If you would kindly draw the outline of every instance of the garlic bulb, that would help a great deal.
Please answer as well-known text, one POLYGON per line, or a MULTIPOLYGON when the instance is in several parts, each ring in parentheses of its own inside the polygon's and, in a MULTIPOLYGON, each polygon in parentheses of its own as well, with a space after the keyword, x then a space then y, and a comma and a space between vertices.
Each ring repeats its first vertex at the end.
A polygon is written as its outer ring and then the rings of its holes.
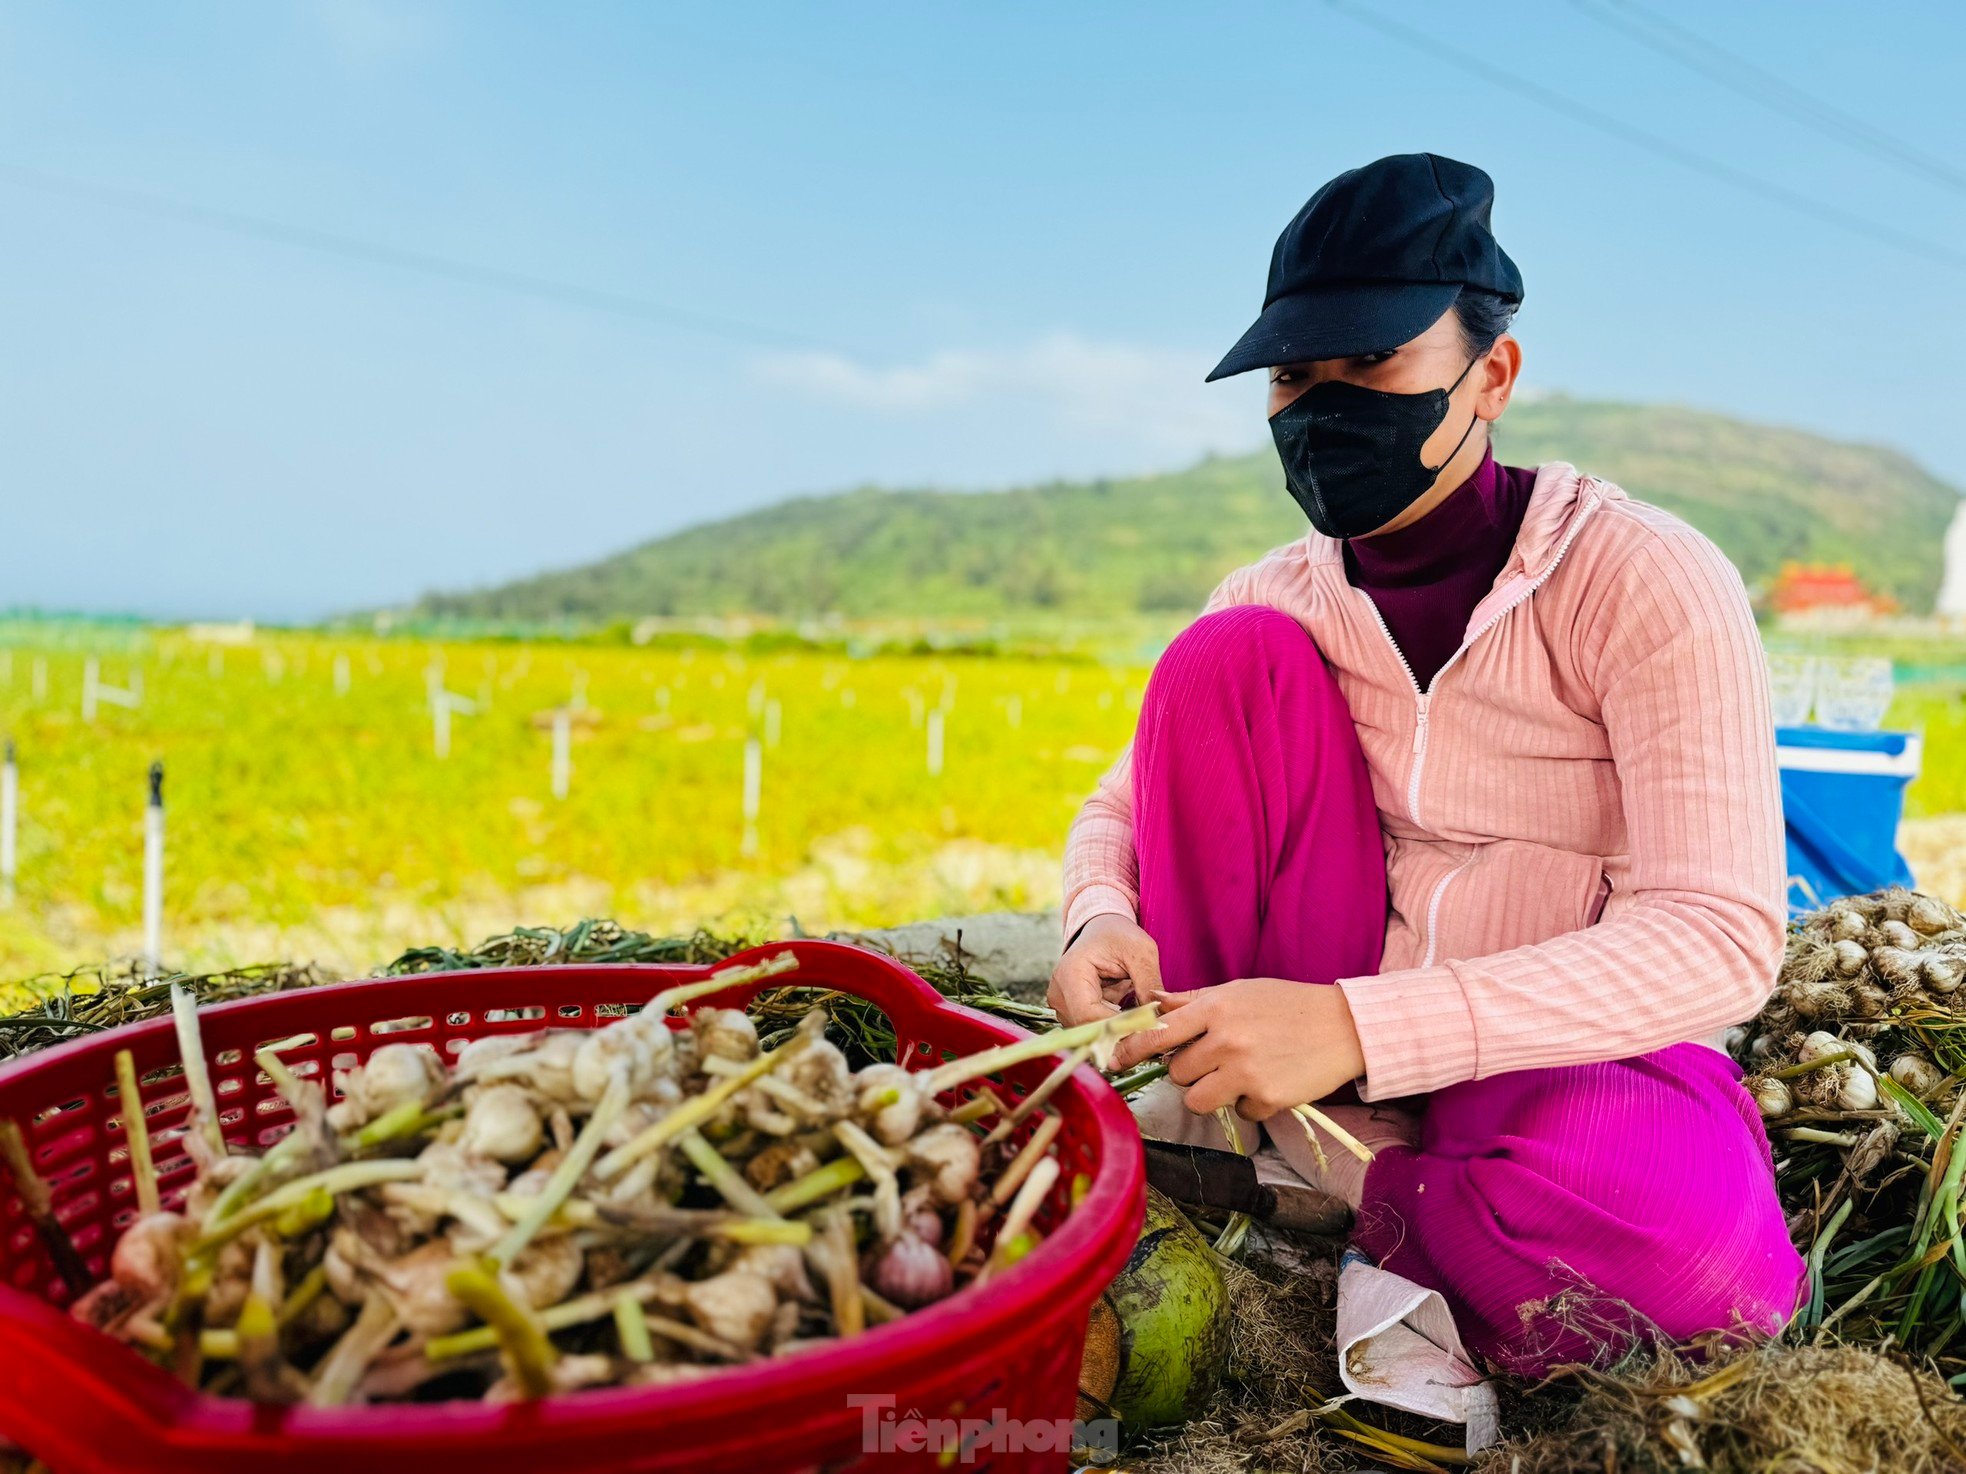
POLYGON ((1864 918, 1855 912, 1844 908, 1834 908, 1827 913, 1828 932, 1833 940, 1856 940, 1862 937, 1866 929, 1864 918))
POLYGON ((1921 1055, 1909 1052, 1895 1059, 1889 1069, 1890 1077, 1911 1093, 1922 1098, 1936 1090, 1944 1079, 1944 1074, 1933 1062, 1921 1055))
POLYGON ((526 1171, 513 1177, 506 1190, 515 1197, 527 1197, 536 1196, 544 1190, 564 1155, 555 1147, 541 1154, 526 1171))
POLYGON ((747 1350, 756 1350, 770 1327, 778 1306, 777 1294, 769 1281, 750 1271, 730 1270, 711 1278, 689 1284, 683 1293, 684 1305, 690 1317, 703 1331, 747 1350))
POLYGON ((1838 1084, 1836 1103, 1839 1108, 1848 1111, 1861 1111, 1875 1109, 1879 1099, 1876 1081, 1870 1071, 1853 1064, 1834 1065, 1838 1084))
POLYGON ((586 1031, 556 1030, 547 1034, 531 1054, 527 1076, 534 1089, 552 1101, 562 1104, 580 1103, 584 1100, 575 1087, 573 1076, 574 1063, 588 1035, 586 1031))
POLYGON ((1754 1084, 1752 1091, 1758 1110, 1764 1119, 1775 1119, 1788 1114, 1793 1108, 1793 1098, 1791 1090, 1785 1081, 1772 1078, 1763 1078, 1754 1084))
POLYGON ((515 1297, 536 1311, 557 1304, 567 1297, 578 1283, 584 1270, 584 1256, 571 1235, 562 1234, 554 1237, 536 1239, 503 1274, 505 1281, 516 1288, 515 1297))
POLYGON ((1925 959, 1911 949, 1894 945, 1881 945, 1871 953, 1872 964, 1880 981, 1896 988, 1915 986, 1921 979, 1925 959))
POLYGON ((1817 1030, 1806 1036, 1798 1049, 1798 1062, 1807 1063, 1832 1055, 1848 1053, 1874 1071, 1877 1059, 1870 1047, 1860 1041, 1841 1038, 1827 1031, 1817 1030))
POLYGON ((670 1052, 669 1029, 657 1020, 654 1032, 640 1022, 643 1016, 637 1015, 611 1026, 590 1032, 575 1054, 572 1069, 572 1087, 581 1102, 595 1102, 602 1098, 617 1068, 625 1072, 631 1096, 643 1093, 666 1062, 670 1052))
POLYGON ((365 1063, 337 1077, 345 1098, 335 1110, 335 1124, 341 1129, 353 1129, 411 1101, 426 1106, 443 1089, 446 1082, 444 1066, 428 1045, 386 1044, 374 1051, 365 1063))
POLYGON ((961 1202, 971 1194, 980 1170, 980 1151, 975 1137, 963 1125, 946 1123, 928 1128, 906 1145, 908 1163, 924 1176, 939 1201, 951 1205, 961 1202))
POLYGON ((506 1171, 502 1165, 488 1154, 474 1154, 465 1149, 460 1138, 457 1142, 435 1141, 418 1155, 417 1162, 422 1171, 421 1185, 429 1188, 488 1196, 506 1188, 506 1171))
POLYGON ((1843 1044, 1835 1035, 1827 1031, 1818 1030, 1806 1035, 1799 1047, 1797 1053, 1799 1062, 1808 1063, 1832 1053, 1842 1052, 1843 1044))
POLYGON ((868 1133, 885 1145, 897 1146, 911 1138, 919 1128, 924 1101, 910 1072, 895 1064, 875 1063, 863 1068, 855 1078, 855 1111, 868 1133))
POLYGON ((1884 989, 1867 980, 1860 980, 1852 986, 1852 1012, 1860 1019, 1875 1019, 1884 1016, 1890 1009, 1892 998, 1884 989))
POLYGON ((430 1241, 393 1262, 373 1266, 374 1275, 405 1327, 415 1334, 427 1336, 445 1335, 462 1328, 470 1318, 465 1306, 450 1293, 447 1281, 456 1261, 446 1241, 430 1241))
POLYGON ((466 1044, 456 1057, 454 1068, 458 1076, 467 1079, 475 1076, 493 1063, 527 1053, 538 1044, 538 1037, 521 1034, 498 1034, 475 1039, 466 1044))
POLYGON ((940 1250, 905 1232, 888 1242, 879 1253, 869 1277, 875 1291, 898 1306, 911 1309, 946 1297, 953 1289, 953 1269, 940 1250))
POLYGON ((1847 988, 1832 980, 1825 979, 1812 982, 1797 982, 1787 989, 1787 999, 1797 1015, 1803 1018, 1818 1018, 1834 1016, 1847 1006, 1850 1000, 1847 988))
POLYGON ((700 1056, 717 1057, 744 1063, 758 1056, 760 1048, 755 1026, 747 1014, 740 1010, 705 1007, 698 1010, 691 1019, 691 1026, 700 1056))
POLYGON ((111 1256, 110 1273, 116 1283, 134 1296, 145 1301, 169 1293, 177 1283, 185 1245, 196 1236, 196 1227, 176 1213, 159 1211, 136 1219, 119 1239, 111 1256))
POLYGON ((905 1223, 909 1232, 932 1247, 940 1248, 944 1237, 944 1226, 940 1214, 930 1207, 922 1206, 907 1216, 905 1223))
POLYGON ((1835 969, 1841 976, 1854 977, 1862 972, 1868 959, 1868 953, 1861 944, 1853 940, 1843 940, 1835 943, 1833 948, 1835 969))
POLYGON ((843 1053, 829 1041, 819 1037, 777 1071, 777 1077, 829 1111, 836 1111, 848 1105, 853 1094, 853 1074, 843 1053))
POLYGON ((751 1185, 761 1191, 767 1191, 804 1175, 820 1166, 820 1160, 811 1148, 795 1140, 788 1139, 775 1142, 756 1153, 744 1166, 744 1175, 751 1185))
POLYGON ((761 1244, 744 1247, 729 1265, 731 1270, 755 1275, 773 1286, 780 1295, 790 1300, 812 1301, 815 1297, 803 1254, 796 1246, 782 1244, 761 1244))
POLYGON ((508 1164, 528 1161, 539 1153, 544 1141, 543 1123, 527 1091, 517 1085, 497 1084, 478 1091, 468 1107, 458 1145, 465 1154, 508 1164))
POLYGON ((1922 939, 1919 934, 1903 922, 1888 919, 1878 925, 1879 938, 1884 944, 1908 950, 1916 950, 1921 944, 1922 939))
POLYGON ((1907 909, 1906 922, 1915 930, 1926 935, 1932 935, 1949 929, 1955 922, 1954 912, 1942 902, 1932 897, 1921 894, 1913 898, 1907 909))
POLYGON ((1949 994, 1959 989, 1962 979, 1962 969, 1959 961, 1953 957, 1942 955, 1929 955, 1920 959, 1919 970, 1919 979, 1927 989, 1935 993, 1949 994))
POLYGON ((221 1248, 211 1270, 211 1282, 206 1294, 202 1313, 205 1323, 212 1326, 230 1326, 235 1322, 251 1288, 250 1282, 255 1249, 243 1239, 235 1238, 221 1248))

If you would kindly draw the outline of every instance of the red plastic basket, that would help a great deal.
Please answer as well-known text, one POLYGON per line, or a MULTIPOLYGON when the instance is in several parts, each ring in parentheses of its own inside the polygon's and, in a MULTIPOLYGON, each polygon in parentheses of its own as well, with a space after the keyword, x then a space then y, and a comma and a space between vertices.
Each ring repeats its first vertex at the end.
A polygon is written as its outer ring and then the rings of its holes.
MULTIPOLYGON (((854 1338, 663 1388, 600 1390, 498 1408, 469 1403, 326 1409, 260 1407, 201 1394, 64 1313, 65 1294, 9 1180, 0 1202, 0 1433, 62 1474, 197 1471, 201 1474, 378 1474, 382 1471, 686 1471, 896 1468, 1061 1470, 1090 1304, 1126 1260, 1141 1226, 1144 1179, 1138 1137, 1123 1102, 1088 1068, 1058 1092, 1060 1183, 1039 1221, 1049 1232, 1032 1255, 991 1282, 854 1338), (951 1426, 969 1433, 968 1448, 945 1449, 951 1426), (1074 1206, 1069 1184, 1080 1173, 1091 1183, 1074 1206)), ((324 1076, 387 1042, 422 1041, 451 1053, 473 1038, 542 1027, 595 1027, 707 967, 614 965, 508 969, 426 975, 298 990, 200 1010, 226 1137, 257 1151, 286 1130, 291 1114, 251 1059, 256 1047, 300 1034, 307 1042, 282 1051, 298 1072, 324 1076)), ((176 1143, 187 1108, 170 1020, 162 1018, 55 1047, 0 1071, 0 1114, 19 1121, 69 1235, 97 1274, 134 1208, 112 1066, 118 1048, 133 1051, 167 1204, 185 1189, 191 1168, 176 1143)), ((801 966, 784 981, 841 989, 876 1003, 894 1024, 902 1063, 916 1069, 1022 1036, 999 1019, 951 1003, 892 958, 840 944, 802 940, 742 954, 735 963, 792 950, 801 966)), ((1008 1071, 1006 1099, 1043 1079, 1050 1060, 1008 1071)), ((725 1005, 756 992, 762 983, 712 999, 725 1005)))

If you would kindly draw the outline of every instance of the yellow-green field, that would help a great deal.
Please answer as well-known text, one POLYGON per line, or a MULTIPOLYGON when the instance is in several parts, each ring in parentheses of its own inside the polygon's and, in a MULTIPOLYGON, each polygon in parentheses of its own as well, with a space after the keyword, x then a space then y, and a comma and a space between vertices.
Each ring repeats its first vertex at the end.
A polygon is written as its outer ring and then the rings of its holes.
POLYGON ((1056 904, 1056 855, 1075 806, 1129 734, 1146 671, 1058 659, 743 655, 732 649, 352 639, 288 633, 229 647, 156 631, 68 646, 16 637, 0 655, 0 725, 20 746, 21 817, 18 895, 0 917, 0 977, 71 965, 139 950, 142 812, 148 762, 165 760, 168 835, 165 961, 200 966, 287 956, 364 969, 417 942, 471 941, 518 923, 559 923, 597 913, 653 929, 797 921, 809 929, 887 922, 957 910, 1056 904), (570 793, 551 796, 549 712, 579 692, 588 710, 574 729, 570 793), (94 653, 103 682, 126 688, 141 669, 142 704, 81 717, 84 660, 94 653), (743 745, 751 733, 762 739, 762 779, 756 855, 742 854, 743 745), (479 708, 453 718, 450 756, 437 758, 426 683, 434 660, 447 688, 479 708), (942 708, 944 770, 928 773, 928 727, 942 708), (336 693, 336 661, 345 662, 347 691, 336 693))
MULTIPOLYGON (((737 647, 424 641, 265 633, 244 646, 202 642, 185 633, 26 623, 0 628, 0 729, 20 745, 21 815, 18 894, 0 913, 0 978, 133 954, 139 949, 142 807, 148 762, 167 763, 168 841, 164 960, 199 967, 285 957, 360 971, 418 943, 470 943, 507 927, 610 914, 641 928, 876 925, 955 911, 1056 904, 1058 851, 1074 809, 1129 734, 1148 668, 1144 653, 1113 666, 1078 658, 744 654, 737 647), (551 796, 549 713, 580 691, 587 707, 574 729, 570 794, 551 796), (450 756, 436 757, 427 681, 440 662, 444 688, 478 707, 454 718, 450 756), (81 717, 84 661, 94 656, 103 682, 126 688, 141 671, 140 706, 101 705, 93 724, 81 717), (756 854, 743 853, 743 747, 749 735, 763 744, 756 854), (927 771, 930 713, 943 710, 945 770, 927 771)), ((1890 720, 1927 731, 1926 772, 1909 794, 1906 848, 1925 883, 1954 897, 1966 891, 1966 681, 1939 672, 1905 685, 1890 720)))

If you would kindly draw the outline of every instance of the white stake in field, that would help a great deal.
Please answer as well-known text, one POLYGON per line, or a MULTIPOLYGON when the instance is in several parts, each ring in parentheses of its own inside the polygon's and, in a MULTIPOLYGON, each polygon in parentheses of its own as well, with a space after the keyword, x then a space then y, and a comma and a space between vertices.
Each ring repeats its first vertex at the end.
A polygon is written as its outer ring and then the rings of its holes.
POLYGON ((564 800, 568 795, 570 783, 571 714, 567 708, 559 708, 553 713, 551 755, 551 781, 553 797, 557 800, 564 800))
POLYGON ((18 773, 15 742, 11 737, 5 741, 4 763, 0 765, 0 902, 10 905, 14 899, 17 862, 18 803, 18 773))
POLYGON ((48 676, 47 663, 44 658, 35 658, 31 668, 31 695, 37 701, 44 699, 47 694, 48 676))
POLYGON ((760 806, 761 791, 762 753, 760 742, 753 736, 745 742, 743 761, 743 811, 744 825, 741 846, 741 855, 746 858, 756 857, 759 847, 757 824, 760 806))
POLYGON ((338 697, 347 695, 350 688, 350 665, 346 653, 338 653, 334 659, 332 669, 332 679, 334 692, 338 697))
POLYGON ((161 971, 161 930, 164 851, 163 762, 154 760, 149 769, 148 796, 145 814, 143 878, 144 969, 146 976, 156 977, 161 971))
POLYGON ((928 711, 926 720, 927 738, 926 760, 928 773, 932 777, 938 777, 942 774, 944 765, 944 710, 939 706, 928 711))
POLYGON ((130 686, 123 688, 107 685, 101 681, 99 662, 94 656, 85 660, 81 701, 81 714, 85 723, 94 723, 99 705, 105 703, 132 709, 139 707, 142 699, 142 677, 140 671, 133 671, 130 686))
POLYGON ((447 760, 451 750, 451 719, 453 714, 470 715, 477 711, 477 704, 469 698, 439 688, 431 698, 433 726, 433 747, 436 757, 447 760))
POLYGON ((451 749, 451 719, 453 714, 472 715, 478 710, 475 701, 446 689, 443 660, 440 655, 433 658, 425 673, 427 699, 432 718, 433 748, 436 757, 447 760, 451 749))

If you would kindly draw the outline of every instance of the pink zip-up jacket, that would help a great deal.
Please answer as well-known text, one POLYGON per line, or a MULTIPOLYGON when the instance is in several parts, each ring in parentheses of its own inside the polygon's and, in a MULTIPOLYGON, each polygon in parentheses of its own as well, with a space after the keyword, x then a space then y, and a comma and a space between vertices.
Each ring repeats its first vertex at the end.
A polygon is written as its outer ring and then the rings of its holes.
MULTIPOLYGON (((1771 991, 1784 944, 1784 845, 1772 722, 1762 649, 1739 573, 1709 540, 1682 521, 1564 463, 1541 466, 1511 557, 1473 614, 1461 647, 1422 692, 1369 597, 1346 582, 1340 542, 1315 532, 1228 576, 1207 609, 1262 603, 1293 615, 1313 637, 1348 702, 1368 762, 1384 838, 1390 901, 1381 973, 1341 981, 1363 1046, 1362 1097, 1381 1101, 1512 1070, 1625 1058, 1681 1041, 1707 1041, 1758 1011, 1771 991)), ((1129 748, 1071 826, 1065 860, 1065 935, 1100 913, 1137 914, 1129 748)))

